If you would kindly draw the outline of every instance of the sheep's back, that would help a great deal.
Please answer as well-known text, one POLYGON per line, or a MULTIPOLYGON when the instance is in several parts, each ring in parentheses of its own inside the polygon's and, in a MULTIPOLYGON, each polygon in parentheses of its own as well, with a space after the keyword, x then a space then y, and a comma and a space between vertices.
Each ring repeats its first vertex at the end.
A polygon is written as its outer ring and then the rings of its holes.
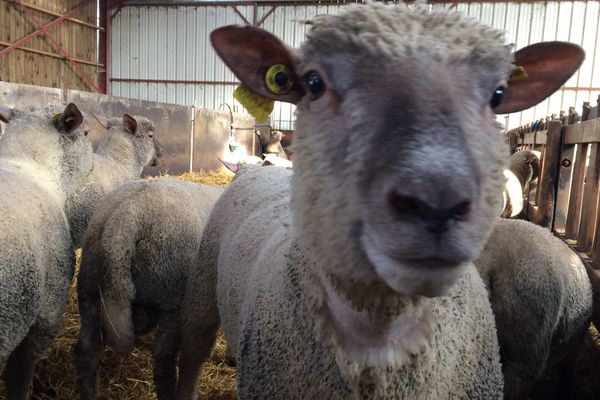
MULTIPOLYGON (((206 228, 202 243, 201 254, 207 260, 203 271, 194 275, 206 278, 209 273, 216 281, 219 312, 229 346, 230 355, 235 355, 237 350, 237 340, 243 303, 249 286, 250 275, 260 275, 260 271, 251 271, 251 263, 247 260, 253 260, 257 258, 262 249, 269 249, 265 245, 271 239, 282 238, 279 228, 290 228, 289 183, 292 171, 277 167, 245 167, 242 173, 238 174, 215 205, 206 228), (218 280, 215 274, 218 266, 218 280)), ((206 291, 211 291, 207 284, 206 291)), ((203 282, 196 283, 203 286, 203 282)))
POLYGON ((0 194, 0 220, 2 224, 0 234, 0 359, 4 359, 24 337, 31 325, 37 321, 54 319, 63 312, 68 292, 68 285, 73 273, 73 256, 64 215, 61 209, 53 200, 54 196, 42 189, 40 185, 18 174, 0 169, 0 185, 3 189, 0 194))
POLYGON ((74 193, 67 198, 66 205, 66 212, 69 220, 69 224, 73 241, 76 246, 80 245, 86 228, 97 203, 113 190, 126 181, 138 178, 138 176, 134 176, 122 165, 108 157, 96 154, 93 157, 94 167, 90 173, 82 182, 74 193))
POLYGON ((580 339, 587 327, 591 313, 592 299, 591 289, 585 268, 578 256, 564 243, 545 229, 526 221, 499 219, 476 264, 490 292, 490 299, 497 323, 501 354, 507 382, 512 382, 506 389, 514 393, 524 391, 538 379, 547 365, 557 362, 572 349, 572 343, 580 339))

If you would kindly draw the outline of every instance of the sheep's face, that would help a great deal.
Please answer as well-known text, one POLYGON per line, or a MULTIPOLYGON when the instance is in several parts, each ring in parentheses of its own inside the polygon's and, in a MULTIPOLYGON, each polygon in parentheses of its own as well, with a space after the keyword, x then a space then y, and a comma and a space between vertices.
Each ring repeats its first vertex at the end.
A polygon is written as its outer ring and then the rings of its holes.
POLYGON ((370 63, 356 62, 373 56, 310 49, 304 53, 299 74, 313 80, 321 80, 322 93, 309 93, 298 105, 297 129, 294 143, 296 182, 293 193, 299 223, 314 248, 325 250, 319 256, 331 270, 330 274, 360 279, 350 261, 359 259, 392 289, 403 294, 440 295, 460 276, 463 266, 477 255, 491 224, 500 211, 503 162, 508 153, 500 134, 490 102, 496 87, 504 85, 511 57, 504 47, 499 46, 497 66, 429 58, 395 58, 381 54, 370 63), (333 244, 339 250, 332 254, 321 243, 333 244), (344 265, 334 262, 343 259, 344 265))
MULTIPOLYGON (((293 147, 294 163, 292 202, 295 226, 302 242, 314 254, 322 273, 338 286, 356 287, 358 282, 380 284, 399 294, 435 296, 445 293, 461 274, 463 267, 477 256, 502 206, 503 165, 508 152, 495 119, 495 111, 508 112, 531 106, 551 93, 514 83, 510 78, 513 57, 501 34, 457 13, 439 12, 431 14, 423 8, 411 10, 407 6, 370 5, 351 7, 342 16, 317 16, 299 53, 291 52, 264 32, 256 33, 257 45, 270 48, 250 54, 242 49, 251 46, 249 28, 226 28, 213 34, 213 43, 219 53, 248 87, 267 97, 296 103, 298 107, 293 147), (272 64, 294 65, 293 84, 285 93, 269 95, 269 87, 264 84, 265 71, 272 64), (242 40, 236 54, 228 48, 235 47, 234 40, 242 40), (263 64, 256 67, 247 67, 251 63, 263 64)), ((537 65, 526 65, 530 80, 535 81, 537 65)), ((555 69, 564 69, 553 60, 555 69)), ((557 86, 551 77, 549 86, 557 86)))

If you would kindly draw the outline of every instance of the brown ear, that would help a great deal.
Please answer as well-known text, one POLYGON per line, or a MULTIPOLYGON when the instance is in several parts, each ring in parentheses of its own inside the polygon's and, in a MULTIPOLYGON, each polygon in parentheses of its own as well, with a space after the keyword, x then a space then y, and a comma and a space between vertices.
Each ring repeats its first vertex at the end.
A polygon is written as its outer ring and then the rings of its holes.
POLYGON ((219 161, 229 170, 235 174, 236 173, 237 173, 240 167, 240 165, 236 163, 231 163, 218 158, 219 161))
POLYGON ((2 105, 0 105, 0 121, 1 121, 5 123, 9 123, 9 122, 13 117, 14 116, 13 109, 10 108, 2 105))
POLYGON ((74 132, 78 128, 79 128, 83 121, 83 116, 81 112, 78 108, 74 103, 69 103, 66 107, 64 111, 60 116, 58 122, 58 126, 60 130, 66 133, 70 134, 74 132))
POLYGON ((575 73, 582 63, 585 57, 583 49, 577 45, 568 42, 544 42, 531 45, 519 50, 515 54, 515 65, 524 68, 526 76, 515 76, 510 78, 501 103, 495 109, 496 114, 503 114, 520 111, 534 106, 545 99, 557 90, 575 73))
POLYGON ((134 118, 127 114, 123 114, 123 123, 124 129, 128 132, 132 134, 136 134, 137 130, 137 122, 134 118))
POLYGON ((254 93, 270 99, 292 103, 297 103, 303 96, 303 90, 295 71, 298 61, 297 57, 277 38, 268 32, 258 28, 249 26, 244 27, 231 25, 216 29, 212 32, 210 37, 212 45, 219 56, 241 81, 246 86, 254 93), (277 94, 268 89, 265 82, 265 77, 269 68, 280 63, 291 70, 292 74, 293 85, 287 93, 277 94))

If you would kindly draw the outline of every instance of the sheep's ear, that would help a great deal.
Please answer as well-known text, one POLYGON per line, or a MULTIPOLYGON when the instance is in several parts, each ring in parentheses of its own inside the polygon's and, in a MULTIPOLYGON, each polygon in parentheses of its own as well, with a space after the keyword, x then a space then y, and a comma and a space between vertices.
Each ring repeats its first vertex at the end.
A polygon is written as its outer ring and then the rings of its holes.
POLYGON ((256 27, 246 26, 242 27, 233 25, 216 29, 212 32, 210 37, 212 45, 219 56, 241 81, 248 88, 253 92, 265 98, 292 103, 298 102, 303 96, 303 90, 296 74, 295 69, 298 63, 298 59, 293 51, 272 34, 256 27), (276 93, 268 88, 266 81, 266 75, 270 68, 279 65, 285 66, 289 72, 289 78, 292 83, 290 87, 276 93))
POLYGON ((236 173, 237 173, 240 167, 240 165, 236 163, 233 163, 222 160, 219 157, 219 161, 229 170, 235 174, 236 173))
POLYGON ((58 126, 60 130, 68 134, 73 133, 83 122, 83 116, 81 112, 78 108, 74 103, 69 103, 66 107, 63 113, 59 115, 58 122, 58 126))
POLYGON ((1 121, 5 123, 9 123, 9 122, 13 117, 14 116, 13 109, 10 108, 2 105, 0 105, 0 121, 1 121))
POLYGON ((137 130, 137 122, 134 118, 127 114, 123 114, 123 123, 124 129, 128 132, 132 134, 136 134, 137 130))
POLYGON ((577 70, 585 59, 585 54, 582 48, 574 44, 563 42, 543 42, 528 46, 516 52, 515 57, 516 72, 509 78, 508 85, 501 102, 495 109, 496 114, 503 114, 520 111, 534 106, 545 99, 561 87, 577 70))

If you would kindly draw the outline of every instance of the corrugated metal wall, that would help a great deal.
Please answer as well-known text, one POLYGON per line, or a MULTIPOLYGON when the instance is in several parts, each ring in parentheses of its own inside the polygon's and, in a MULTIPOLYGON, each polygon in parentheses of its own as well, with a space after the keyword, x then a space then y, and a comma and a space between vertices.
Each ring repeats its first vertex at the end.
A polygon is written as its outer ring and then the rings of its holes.
MULTIPOLYGON (((231 24, 262 23, 261 27, 272 32, 292 46, 299 46, 307 28, 301 21, 312 18, 316 13, 338 13, 344 5, 340 4, 292 5, 274 6, 261 2, 256 6, 197 5, 175 6, 126 6, 114 17, 111 29, 111 93, 114 95, 187 105, 196 105, 216 109, 223 101, 233 105, 236 110, 241 111, 241 106, 233 101, 236 78, 217 57, 209 44, 208 35, 216 27, 231 24)), ((581 44, 587 52, 586 61, 579 72, 557 93, 541 104, 529 110, 509 116, 507 123, 509 128, 576 106, 579 111, 583 101, 590 101, 594 106, 600 91, 600 32, 599 28, 600 1, 474 2, 460 1, 455 8, 508 33, 506 38, 519 48, 543 40, 563 40, 581 44)), ((294 108, 290 105, 277 103, 272 117, 276 126, 288 130, 292 125, 294 108)), ((436 2, 433 7, 451 7, 454 2, 436 2)))

